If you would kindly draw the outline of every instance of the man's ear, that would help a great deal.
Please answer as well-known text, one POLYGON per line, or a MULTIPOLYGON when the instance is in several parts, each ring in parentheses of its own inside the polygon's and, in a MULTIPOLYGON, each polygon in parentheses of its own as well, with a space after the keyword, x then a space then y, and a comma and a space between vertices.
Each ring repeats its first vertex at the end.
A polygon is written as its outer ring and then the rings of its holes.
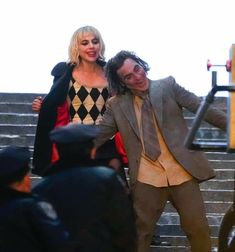
POLYGON ((25 192, 27 193, 31 192, 31 182, 30 177, 28 172, 21 180, 13 182, 10 185, 9 183, 9 187, 13 189, 21 192, 25 192))

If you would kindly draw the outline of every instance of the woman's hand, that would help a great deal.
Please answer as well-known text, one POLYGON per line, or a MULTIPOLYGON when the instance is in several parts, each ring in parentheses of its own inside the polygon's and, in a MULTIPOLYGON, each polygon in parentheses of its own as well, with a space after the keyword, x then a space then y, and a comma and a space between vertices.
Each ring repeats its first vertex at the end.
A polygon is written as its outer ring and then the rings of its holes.
POLYGON ((38 112, 39 114, 39 110, 40 111, 43 99, 41 96, 39 96, 35 98, 32 103, 32 109, 34 112, 38 112))

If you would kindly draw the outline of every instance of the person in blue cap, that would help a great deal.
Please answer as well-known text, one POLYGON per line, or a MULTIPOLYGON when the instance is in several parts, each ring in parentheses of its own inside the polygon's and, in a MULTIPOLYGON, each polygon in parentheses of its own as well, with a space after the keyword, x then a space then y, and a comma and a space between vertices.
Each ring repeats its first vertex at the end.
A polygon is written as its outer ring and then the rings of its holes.
POLYGON ((24 252, 65 252, 74 251, 69 244, 69 234, 64 228, 51 204, 48 202, 31 193, 31 185, 29 173, 30 171, 30 153, 27 147, 8 146, 0 151, 0 234, 0 251, 5 252, 11 252, 15 251, 24 252))
POLYGON ((98 165, 96 160, 91 158, 91 152, 94 146, 93 140, 97 137, 98 131, 97 126, 74 123, 68 125, 56 128, 50 132, 50 138, 52 143, 56 143, 60 159, 47 170, 42 180, 34 187, 34 191, 40 195, 47 198, 54 206, 59 216, 65 225, 71 235, 72 242, 79 252, 136 252, 136 232, 132 207, 126 187, 123 181, 116 171, 107 167, 98 165))

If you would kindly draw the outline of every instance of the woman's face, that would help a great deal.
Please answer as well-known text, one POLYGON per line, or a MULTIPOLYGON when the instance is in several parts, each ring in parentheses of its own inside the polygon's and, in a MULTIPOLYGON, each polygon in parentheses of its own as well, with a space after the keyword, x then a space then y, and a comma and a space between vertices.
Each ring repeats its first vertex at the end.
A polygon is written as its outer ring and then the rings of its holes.
POLYGON ((82 60, 90 62, 94 62, 99 58, 100 50, 100 42, 99 40, 94 34, 90 33, 85 33, 80 39, 78 43, 80 44, 78 46, 79 50, 79 55, 81 62, 82 60))

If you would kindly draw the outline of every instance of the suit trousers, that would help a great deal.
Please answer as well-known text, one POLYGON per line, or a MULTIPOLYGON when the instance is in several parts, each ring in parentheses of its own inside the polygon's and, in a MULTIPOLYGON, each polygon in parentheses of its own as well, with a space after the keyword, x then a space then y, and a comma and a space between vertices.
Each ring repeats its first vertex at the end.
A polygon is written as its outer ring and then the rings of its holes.
POLYGON ((138 237, 138 252, 145 252, 149 251, 152 238, 156 223, 164 210, 167 201, 170 201, 177 211, 180 217, 181 226, 189 241, 192 252, 207 252, 211 251, 211 245, 210 232, 205 210, 203 199, 200 190, 198 182, 193 179, 180 185, 159 188, 154 186, 138 182, 133 189, 132 194, 133 203, 136 215, 136 222, 138 237))

